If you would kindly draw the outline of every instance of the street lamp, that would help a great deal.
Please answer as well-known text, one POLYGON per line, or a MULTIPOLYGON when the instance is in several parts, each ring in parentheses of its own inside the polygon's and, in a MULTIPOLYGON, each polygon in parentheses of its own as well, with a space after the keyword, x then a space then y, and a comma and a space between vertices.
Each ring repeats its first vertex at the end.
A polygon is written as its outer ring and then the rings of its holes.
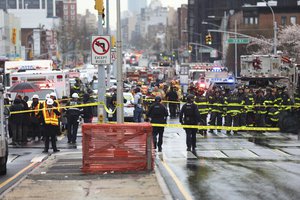
POLYGON ((217 27, 218 29, 222 29, 221 28, 220 26, 213 23, 208 22, 206 21, 202 21, 202 24, 205 25, 209 25, 217 27))
POLYGON ((275 19, 275 15, 273 9, 268 3, 266 0, 263 0, 270 9, 272 14, 273 20, 274 36, 274 42, 273 46, 274 50, 274 55, 277 55, 277 23, 275 19))

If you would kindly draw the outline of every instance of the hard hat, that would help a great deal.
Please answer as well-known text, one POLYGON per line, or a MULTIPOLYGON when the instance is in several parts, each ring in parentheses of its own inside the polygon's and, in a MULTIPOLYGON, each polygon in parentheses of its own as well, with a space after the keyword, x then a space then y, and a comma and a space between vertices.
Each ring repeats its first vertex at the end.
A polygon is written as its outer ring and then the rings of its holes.
POLYGON ((51 96, 52 96, 56 97, 56 93, 55 92, 51 92, 50 95, 51 96))
POLYGON ((39 96, 36 94, 34 94, 32 98, 33 99, 39 99, 39 96))
POLYGON ((48 106, 49 105, 53 105, 54 101, 50 98, 46 100, 48 101, 46 102, 48 106))
POLYGON ((161 102, 161 100, 162 100, 160 96, 156 96, 155 98, 155 102, 161 102))
POLYGON ((46 100, 50 98, 50 94, 46 94, 45 98, 46 100))
POLYGON ((72 96, 72 98, 79 98, 79 97, 78 93, 73 93, 72 96))

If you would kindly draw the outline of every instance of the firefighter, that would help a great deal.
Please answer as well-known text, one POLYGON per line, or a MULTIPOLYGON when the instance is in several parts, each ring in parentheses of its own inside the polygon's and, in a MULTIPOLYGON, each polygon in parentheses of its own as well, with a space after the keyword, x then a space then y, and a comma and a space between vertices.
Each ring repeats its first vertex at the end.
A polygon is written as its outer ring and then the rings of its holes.
POLYGON ((176 115, 177 103, 176 103, 179 99, 177 92, 176 92, 174 87, 172 85, 170 90, 166 95, 167 100, 170 101, 169 104, 170 117, 171 119, 176 118, 176 115))
MULTIPOLYGON (((236 127, 240 126, 239 121, 240 115, 241 117, 241 112, 243 105, 243 99, 240 97, 239 97, 237 93, 235 93, 231 95, 225 100, 226 109, 225 126, 232 127, 230 126, 236 127)), ((226 132, 227 134, 231 134, 229 133, 232 131, 228 130, 226 132)), ((238 131, 233 131, 234 134, 238 133, 236 132, 238 131)))
MULTIPOLYGON (((197 125, 200 121, 200 117, 197 106, 193 103, 194 101, 194 95, 190 94, 187 97, 187 103, 183 105, 180 112, 179 119, 180 123, 184 125, 197 125)), ((186 139, 187 151, 191 151, 191 149, 194 153, 196 146, 196 137, 197 129, 195 128, 184 128, 186 132, 186 139)))
MULTIPOLYGON (((207 124, 207 118, 209 111, 209 105, 208 98, 204 95, 196 97, 195 102, 196 106, 197 105, 200 116, 200 125, 206 126, 207 124)), ((204 136, 208 135, 207 134, 207 130, 205 129, 200 129, 199 132, 204 136)))
POLYGON ((265 103, 267 106, 270 102, 272 103, 272 107, 269 108, 271 109, 267 109, 267 115, 270 121, 269 122, 271 127, 277 127, 278 125, 279 119, 279 115, 280 111, 279 109, 280 105, 278 105, 276 99, 276 95, 277 91, 276 88, 273 88, 271 93, 271 97, 266 96, 265 99, 265 103), (267 100, 270 99, 272 100, 267 100))
POLYGON ((277 105, 279 105, 280 108, 279 108, 281 112, 284 111, 291 111, 292 100, 291 99, 287 93, 287 92, 283 91, 285 90, 285 87, 282 85, 278 85, 277 88, 277 92, 275 101, 277 105))
POLYGON ((262 89, 258 89, 256 92, 256 95, 254 100, 255 108, 255 125, 258 127, 265 127, 265 118, 267 111, 264 105, 265 105, 265 100, 264 93, 262 89))
MULTIPOLYGON (((221 95, 221 93, 219 90, 215 90, 214 94, 209 96, 209 104, 211 104, 210 107, 210 120, 209 124, 213 126, 217 125, 218 126, 222 126, 222 121, 223 107, 222 107, 224 103, 224 99, 221 95)), ((211 133, 213 133, 213 130, 210 130, 211 133)), ((218 130, 219 133, 222 130, 218 130)))
POLYGON ((253 127, 254 125, 255 120, 254 107, 254 99, 255 95, 253 89, 246 86, 244 91, 245 93, 245 95, 244 102, 242 98, 242 103, 246 104, 245 105, 244 109, 246 114, 246 125, 249 126, 253 127))
POLYGON ((292 110, 299 112, 300 110, 300 94, 299 93, 295 93, 294 98, 294 109, 292 110))
POLYGON ((44 126, 46 131, 45 132, 45 145, 43 153, 48 153, 49 145, 49 141, 51 137, 51 142, 53 150, 53 152, 56 152, 61 151, 57 149, 56 142, 56 136, 58 133, 58 125, 59 127, 58 119, 60 115, 60 112, 56 109, 52 109, 54 108, 53 106, 54 102, 53 99, 49 98, 46 103, 46 107, 44 107, 42 113, 43 111, 44 126))
MULTIPOLYGON (((245 126, 247 125, 246 120, 246 110, 244 106, 241 110, 241 112, 239 124, 241 126, 245 126)), ((242 86, 238 87, 238 94, 237 94, 240 99, 242 99, 244 105, 245 103, 245 97, 244 88, 245 87, 242 86)))
POLYGON ((271 127, 274 125, 274 124, 271 119, 274 112, 275 106, 274 108, 275 101, 275 97, 272 93, 272 88, 268 87, 266 89, 265 99, 264 103, 266 107, 267 112, 266 115, 266 126, 271 127))
MULTIPOLYGON (((167 123, 168 111, 166 107, 161 103, 162 100, 160 96, 156 96, 158 97, 155 97, 155 101, 151 106, 149 109, 148 113, 146 114, 147 118, 149 118, 151 119, 151 123, 161 124, 165 124, 167 123)), ((153 133, 152 131, 153 136, 153 140, 154 148, 155 150, 158 146, 158 152, 161 152, 162 150, 163 138, 164 127, 153 127, 153 133), (158 137, 158 143, 157 140, 157 135, 158 137)))

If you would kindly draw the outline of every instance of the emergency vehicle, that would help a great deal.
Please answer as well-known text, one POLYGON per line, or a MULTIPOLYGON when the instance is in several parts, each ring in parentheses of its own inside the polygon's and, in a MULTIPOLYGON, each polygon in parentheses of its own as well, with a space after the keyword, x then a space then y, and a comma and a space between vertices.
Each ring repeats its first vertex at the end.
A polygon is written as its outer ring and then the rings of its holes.
POLYGON ((273 86, 277 84, 281 84, 286 86, 291 95, 293 94, 297 86, 299 76, 296 65, 291 61, 293 60, 285 56, 279 55, 241 55, 241 72, 240 74, 242 82, 246 82, 247 84, 252 85, 258 87, 264 88, 268 86, 273 86))
POLYGON ((4 81, 5 86, 9 86, 10 77, 11 73, 17 72, 20 71, 39 70, 40 71, 50 71, 54 69, 53 61, 51 60, 32 60, 28 61, 7 61, 5 62, 4 71, 5 74, 4 81))
POLYGON ((57 98, 61 98, 64 96, 69 96, 70 94, 69 72, 66 70, 54 70, 48 71, 34 70, 28 70, 20 72, 15 72, 10 75, 10 86, 11 86, 17 83, 24 82, 30 82, 34 83, 42 89, 56 90, 57 94, 57 98))

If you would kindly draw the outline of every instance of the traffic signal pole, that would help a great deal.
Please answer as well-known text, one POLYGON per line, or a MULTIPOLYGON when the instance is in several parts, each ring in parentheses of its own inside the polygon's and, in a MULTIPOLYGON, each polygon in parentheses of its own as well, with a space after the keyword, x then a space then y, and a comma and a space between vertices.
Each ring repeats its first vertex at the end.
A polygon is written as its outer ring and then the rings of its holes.
POLYGON ((124 104, 123 101, 123 82, 122 77, 123 73, 122 66, 122 50, 121 31, 121 13, 120 0, 116 0, 117 2, 117 105, 118 103, 117 110, 117 123, 124 123, 124 110, 123 106, 119 106, 124 104))
MULTIPOLYGON (((106 122, 106 112, 104 108, 104 105, 106 105, 106 101, 105 97, 106 93, 105 72, 105 66, 103 65, 98 65, 98 103, 100 102, 104 104, 98 104, 97 110, 98 112, 98 121, 99 123, 103 123, 106 122)), ((103 8, 99 9, 99 5, 97 5, 97 3, 102 3, 103 6, 103 1, 96 1, 96 6, 95 7, 98 11, 98 35, 103 35, 103 27, 102 20, 103 8)))

